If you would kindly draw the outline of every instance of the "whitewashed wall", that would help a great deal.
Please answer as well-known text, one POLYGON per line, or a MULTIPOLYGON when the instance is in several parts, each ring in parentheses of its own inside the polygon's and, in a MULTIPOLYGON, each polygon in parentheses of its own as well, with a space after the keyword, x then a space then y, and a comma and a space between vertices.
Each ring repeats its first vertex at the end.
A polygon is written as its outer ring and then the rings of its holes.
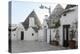
POLYGON ((78 20, 78 7, 75 7, 72 9, 76 9, 72 12, 70 12, 65 15, 67 16, 62 16, 61 19, 61 25, 68 24, 72 24, 72 22, 75 22, 73 21, 78 20))
POLYGON ((47 29, 47 43, 50 43, 50 29, 47 29))
POLYGON ((56 33, 56 29, 51 29, 51 40, 53 40, 51 41, 56 40, 55 37, 56 33))
POLYGON ((17 40, 17 35, 16 31, 12 31, 11 34, 11 40, 17 40))
POLYGON ((21 40, 21 31, 24 31, 25 33, 25 30, 22 24, 18 24, 17 31, 16 29, 17 36, 17 40, 21 40))
POLYGON ((47 19, 44 19, 42 27, 42 28, 46 29, 44 27, 46 26, 47 29, 48 27, 46 20, 47 19))
POLYGON ((35 18, 31 17, 29 19, 29 27, 35 27, 36 26, 35 23, 34 19, 35 18))
POLYGON ((48 18, 46 18, 43 20, 42 29, 39 30, 39 34, 42 34, 38 36, 41 37, 42 40, 40 41, 46 41, 47 43, 47 31, 48 27, 46 19, 48 18))
POLYGON ((47 43, 47 30, 45 29, 42 29, 38 30, 38 40, 41 41, 46 41, 47 43))
POLYGON ((42 29, 38 30, 38 41, 44 41, 44 31, 45 30, 42 29))
POLYGON ((60 40, 59 38, 59 43, 62 47, 63 43, 63 26, 61 26, 57 29, 59 30, 59 34, 60 40))
POLYGON ((51 34, 51 41, 56 40, 55 37, 56 33, 56 29, 49 29, 47 29, 47 43, 51 42, 50 41, 50 35, 51 34), (50 32, 50 30, 51 30, 51 33, 50 32))
POLYGON ((31 26, 30 28, 27 28, 29 29, 25 31, 24 36, 24 40, 38 40, 38 35, 32 28, 31 26), (34 35, 32 37, 32 32, 34 35))
MULTIPOLYGON (((17 31, 15 30, 16 31, 11 31, 11 40, 17 40, 17 31)), ((11 30, 16 28, 18 26, 16 24, 12 24, 11 29, 11 30)))
POLYGON ((47 41, 47 29, 45 28, 43 29, 44 41, 47 41))
POLYGON ((16 31, 13 31, 12 34, 12 40, 21 40, 21 31, 25 32, 24 33, 24 40, 38 40, 38 33, 35 32, 32 28, 33 27, 28 28, 28 30, 25 30, 22 24, 18 24, 16 31), (32 36, 32 32, 34 35, 35 36, 32 36), (15 37, 14 35, 15 33, 15 37))

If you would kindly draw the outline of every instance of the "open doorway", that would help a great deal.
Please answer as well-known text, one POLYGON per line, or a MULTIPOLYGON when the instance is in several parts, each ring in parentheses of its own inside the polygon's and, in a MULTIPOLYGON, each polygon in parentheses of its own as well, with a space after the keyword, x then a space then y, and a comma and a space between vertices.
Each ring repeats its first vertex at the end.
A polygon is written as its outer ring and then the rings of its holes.
POLYGON ((69 32, 70 25, 63 25, 63 47, 68 47, 69 43, 68 45, 69 38, 68 40, 69 32))
POLYGON ((24 31, 21 31, 21 40, 24 40, 24 31))

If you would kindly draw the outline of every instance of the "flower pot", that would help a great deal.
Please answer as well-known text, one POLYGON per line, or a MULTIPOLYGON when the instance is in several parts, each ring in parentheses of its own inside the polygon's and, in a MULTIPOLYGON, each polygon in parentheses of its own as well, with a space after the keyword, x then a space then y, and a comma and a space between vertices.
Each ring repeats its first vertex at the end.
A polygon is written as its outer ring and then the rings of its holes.
POLYGON ((76 48, 76 41, 74 40, 69 40, 69 48, 74 49, 76 48))
POLYGON ((50 44, 56 46, 60 45, 59 44, 59 42, 55 40, 53 40, 53 42, 52 40, 50 44))

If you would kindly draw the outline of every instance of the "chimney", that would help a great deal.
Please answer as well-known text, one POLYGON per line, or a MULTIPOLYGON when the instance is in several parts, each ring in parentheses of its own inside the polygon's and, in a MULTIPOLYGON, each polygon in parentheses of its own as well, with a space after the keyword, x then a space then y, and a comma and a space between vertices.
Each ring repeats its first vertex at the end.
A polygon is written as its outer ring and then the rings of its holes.
POLYGON ((29 20, 29 27, 34 27, 35 25, 34 17, 30 17, 29 20))
POLYGON ((48 19, 48 15, 45 15, 45 19, 48 19))

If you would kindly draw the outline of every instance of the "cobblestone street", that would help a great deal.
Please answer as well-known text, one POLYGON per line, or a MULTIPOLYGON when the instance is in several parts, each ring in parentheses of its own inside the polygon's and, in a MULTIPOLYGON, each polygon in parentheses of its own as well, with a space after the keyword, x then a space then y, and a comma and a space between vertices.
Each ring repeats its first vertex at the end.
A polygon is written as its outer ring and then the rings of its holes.
POLYGON ((12 53, 16 53, 25 52, 31 52, 44 51, 57 50, 64 50, 66 48, 57 46, 52 46, 48 44, 45 42, 33 41, 27 41, 21 40, 23 41, 19 40, 18 41, 14 40, 16 41, 12 41, 12 53))

